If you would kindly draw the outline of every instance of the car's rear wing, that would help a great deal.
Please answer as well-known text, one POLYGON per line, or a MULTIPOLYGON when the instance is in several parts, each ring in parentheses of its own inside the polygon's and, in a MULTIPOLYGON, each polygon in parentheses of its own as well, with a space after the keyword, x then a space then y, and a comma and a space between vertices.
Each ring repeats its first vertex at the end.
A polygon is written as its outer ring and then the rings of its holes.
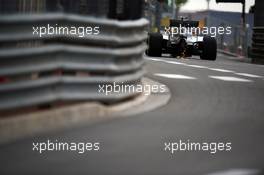
POLYGON ((181 27, 179 26, 184 27, 198 27, 199 25, 199 21, 189 21, 177 20, 171 19, 170 22, 170 27, 181 27))

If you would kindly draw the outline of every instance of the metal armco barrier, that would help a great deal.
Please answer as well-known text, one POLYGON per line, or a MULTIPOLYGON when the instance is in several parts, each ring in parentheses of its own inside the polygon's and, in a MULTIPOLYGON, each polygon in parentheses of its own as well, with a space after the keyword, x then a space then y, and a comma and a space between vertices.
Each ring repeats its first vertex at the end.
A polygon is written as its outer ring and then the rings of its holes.
POLYGON ((112 15, 112 19, 106 18, 97 18, 93 16, 85 16, 77 14, 57 13, 29 14, 5 14, 0 16, 0 111, 10 110, 40 105, 49 104, 55 102, 67 102, 94 101, 110 103, 121 101, 137 95, 136 92, 129 91, 107 94, 103 93, 99 93, 99 85, 105 85, 122 84, 135 86, 141 83, 141 78, 144 73, 143 64, 144 66, 143 53, 146 47, 144 43, 147 36, 144 30, 148 22, 144 19, 133 16, 131 20, 116 20, 118 17, 112 15), (40 37, 33 34, 32 26, 45 26, 47 25, 72 26, 78 27, 81 26, 99 26, 101 32, 97 35, 87 35, 83 37, 72 35, 47 35, 40 37))

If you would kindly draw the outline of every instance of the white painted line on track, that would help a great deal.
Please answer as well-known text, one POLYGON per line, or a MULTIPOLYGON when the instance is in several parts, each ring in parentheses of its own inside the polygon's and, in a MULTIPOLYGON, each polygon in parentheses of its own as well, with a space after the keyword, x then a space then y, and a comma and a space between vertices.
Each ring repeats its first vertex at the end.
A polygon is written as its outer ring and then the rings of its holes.
POLYGON ((236 77, 228 76, 208 76, 211 78, 220 80, 225 81, 240 82, 254 82, 251 80, 245 79, 236 77))
POLYGON ((256 169, 231 169, 229 170, 216 172, 208 174, 206 175, 257 175, 261 173, 261 171, 256 169))
POLYGON ((209 68, 209 70, 217 71, 220 72, 233 73, 235 72, 231 70, 222 69, 216 68, 209 68))
MULTIPOLYGON (((188 64, 180 62, 174 61, 165 60, 161 59, 153 58, 146 58, 149 60, 157 61, 171 64, 180 65, 196 68, 202 69, 206 69, 219 72, 228 73, 232 73, 236 75, 243 76, 251 78, 264 78, 264 76, 257 75, 246 73, 238 73, 232 70, 223 69, 219 68, 214 68, 203 66, 198 65, 194 64, 188 64)), ((252 82, 252 80, 245 79, 236 77, 220 76, 208 76, 212 78, 221 80, 226 81, 247 82, 252 82)), ((197 79, 194 77, 189 77, 184 75, 170 74, 161 74, 156 76, 161 76, 169 78, 182 79, 197 79), (176 75, 178 76, 175 76, 176 75), (184 78, 185 77, 187 78, 184 78)))
POLYGON ((197 79, 195 77, 185 76, 187 75, 173 74, 167 74, 159 73, 155 73, 154 75, 167 78, 178 79, 186 79, 190 80, 197 79))
POLYGON ((146 57, 145 59, 155 61, 163 61, 163 60, 155 58, 146 57))
POLYGON ((205 66, 195 65, 190 64, 186 64, 186 66, 197 68, 208 69, 209 69, 209 68, 205 66))
POLYGON ((187 64, 179 62, 171 61, 164 60, 164 62, 178 65, 187 65, 187 64))
POLYGON ((245 77, 256 78, 263 78, 263 76, 256 75, 252 74, 244 73, 235 73, 236 75, 247 76, 245 77))
POLYGON ((153 58, 147 58, 145 59, 155 61, 162 62, 171 64, 182 65, 187 65, 187 64, 179 62, 166 60, 159 59, 153 58))

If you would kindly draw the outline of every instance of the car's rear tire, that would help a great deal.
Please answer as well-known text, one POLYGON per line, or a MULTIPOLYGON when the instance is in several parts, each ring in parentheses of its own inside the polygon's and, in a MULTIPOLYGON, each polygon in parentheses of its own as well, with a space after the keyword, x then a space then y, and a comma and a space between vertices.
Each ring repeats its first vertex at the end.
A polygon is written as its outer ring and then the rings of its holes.
POLYGON ((209 36, 205 36, 203 39, 203 47, 202 54, 200 56, 201 59, 206 60, 216 60, 217 52, 217 46, 216 39, 212 37, 209 36))
POLYGON ((149 33, 148 40, 147 39, 148 49, 146 51, 146 55, 156 57, 161 57, 162 53, 162 38, 163 40, 162 34, 158 33, 149 33))

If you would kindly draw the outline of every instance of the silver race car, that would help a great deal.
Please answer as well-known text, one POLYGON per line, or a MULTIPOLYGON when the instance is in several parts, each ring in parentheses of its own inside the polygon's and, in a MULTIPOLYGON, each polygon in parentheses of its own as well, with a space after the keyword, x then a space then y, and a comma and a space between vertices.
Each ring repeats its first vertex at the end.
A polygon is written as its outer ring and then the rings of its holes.
POLYGON ((210 36, 205 35, 201 35, 198 31, 199 27, 199 21, 187 21, 182 19, 180 20, 170 20, 170 27, 167 28, 159 33, 149 33, 147 42, 148 46, 146 53, 149 56, 157 57, 161 57, 162 53, 166 53, 171 54, 172 57, 190 57, 193 55, 199 55, 201 59, 206 60, 216 60, 217 48, 216 39, 210 36))

